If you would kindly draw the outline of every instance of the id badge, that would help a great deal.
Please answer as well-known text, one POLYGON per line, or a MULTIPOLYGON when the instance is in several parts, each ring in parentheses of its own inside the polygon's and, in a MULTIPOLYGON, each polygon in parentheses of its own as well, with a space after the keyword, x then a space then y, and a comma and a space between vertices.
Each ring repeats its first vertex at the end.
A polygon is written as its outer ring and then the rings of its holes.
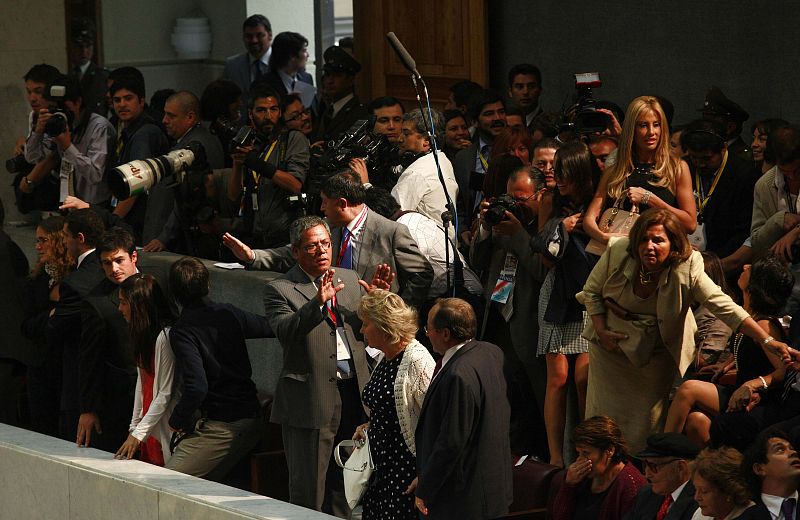
POLYGON ((507 253, 504 264, 504 266, 499 275, 491 296, 491 300, 500 303, 506 303, 513 290, 514 283, 518 262, 518 260, 515 255, 511 253, 507 253))
POLYGON ((337 361, 342 361, 351 359, 351 355, 345 337, 346 333, 344 327, 337 327, 336 331, 337 353, 337 361))
POLYGON ((251 197, 252 207, 253 211, 258 211, 258 194, 257 192, 253 192, 252 194, 251 192, 251 197))
POLYGON ((698 223, 696 228, 694 232, 688 236, 690 243, 692 247, 700 251, 705 251, 707 242, 705 228, 703 223, 698 223))

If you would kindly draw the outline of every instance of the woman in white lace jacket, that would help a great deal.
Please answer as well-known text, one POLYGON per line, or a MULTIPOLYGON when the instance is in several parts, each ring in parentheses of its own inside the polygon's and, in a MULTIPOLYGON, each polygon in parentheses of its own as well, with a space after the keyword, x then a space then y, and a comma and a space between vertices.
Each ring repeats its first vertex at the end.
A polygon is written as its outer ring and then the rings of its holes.
POLYGON ((169 341, 169 326, 172 322, 172 316, 167 302, 154 277, 136 273, 121 284, 119 295, 119 309, 129 324, 131 346, 138 366, 138 374, 129 436, 117 452, 116 457, 131 459, 138 451, 140 460, 163 466, 170 456, 169 448, 171 435, 168 420, 178 399, 174 365, 174 357, 169 341))
POLYGON ((416 474, 414 433, 426 392, 433 374, 435 364, 428 350, 415 339, 418 323, 416 309, 407 306, 399 296, 387 291, 375 290, 362 298, 358 313, 363 323, 362 332, 368 345, 381 351, 382 355, 363 391, 363 401, 370 412, 370 422, 357 427, 354 439, 363 439, 367 430, 375 471, 363 501, 363 519, 416 519, 412 490, 416 474))

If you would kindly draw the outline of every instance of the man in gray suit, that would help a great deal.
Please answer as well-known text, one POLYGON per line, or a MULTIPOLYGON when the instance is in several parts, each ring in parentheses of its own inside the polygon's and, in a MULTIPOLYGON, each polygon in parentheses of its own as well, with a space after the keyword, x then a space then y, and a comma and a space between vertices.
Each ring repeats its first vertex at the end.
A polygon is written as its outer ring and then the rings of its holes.
POLYGON ((344 497, 341 471, 331 463, 333 447, 340 441, 350 437, 357 426, 364 422, 365 415, 360 396, 369 375, 364 346, 360 333, 361 321, 354 312, 358 307, 363 288, 369 290, 376 286, 385 289, 390 285, 392 276, 385 266, 379 268, 373 286, 368 286, 350 269, 331 269, 332 248, 329 227, 320 217, 310 216, 301 218, 292 223, 290 231, 291 250, 298 263, 284 275, 266 285, 264 300, 265 314, 283 349, 283 368, 276 388, 271 421, 282 425, 282 434, 289 472, 290 502, 316 510, 324 510, 346 519, 350 512, 344 497))
MULTIPOLYGON (((243 41, 247 52, 228 57, 225 64, 223 78, 231 80, 241 88, 243 105, 247 106, 249 99, 249 93, 251 84, 269 72, 268 64, 271 52, 272 33, 271 22, 264 16, 257 13, 247 18, 243 24, 243 41)), ((241 124, 247 124, 247 115, 245 111, 242 115, 241 124)))
POLYGON ((538 333, 537 312, 540 288, 547 271, 542 264, 540 255, 533 252, 529 245, 532 237, 538 235, 537 220, 539 198, 544 187, 528 167, 521 167, 510 175, 506 192, 515 199, 515 215, 509 213, 503 220, 493 226, 487 223, 486 214, 489 202, 482 202, 479 226, 470 248, 470 264, 473 269, 486 271, 485 299, 486 304, 480 338, 501 346, 505 355, 505 367, 509 380, 512 415, 512 450, 516 453, 527 453, 545 456, 543 440, 540 436, 531 435, 531 431, 540 431, 543 426, 540 410, 544 404, 546 372, 542 363, 536 358, 536 340, 538 333))

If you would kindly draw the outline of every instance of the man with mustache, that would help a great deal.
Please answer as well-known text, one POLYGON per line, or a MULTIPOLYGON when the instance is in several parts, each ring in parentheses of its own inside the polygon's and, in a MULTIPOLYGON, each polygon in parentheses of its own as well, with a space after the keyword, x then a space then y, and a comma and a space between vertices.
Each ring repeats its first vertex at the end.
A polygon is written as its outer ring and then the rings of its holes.
POLYGON ((488 169, 488 164, 494 139, 498 136, 506 125, 505 105, 503 100, 499 94, 490 90, 486 90, 471 97, 470 110, 470 115, 477 125, 477 130, 473 138, 473 145, 463 150, 456 155, 453 164, 459 189, 458 212, 458 232, 462 241, 468 244, 471 240, 470 228, 476 208, 482 199, 482 191, 483 179, 488 169))

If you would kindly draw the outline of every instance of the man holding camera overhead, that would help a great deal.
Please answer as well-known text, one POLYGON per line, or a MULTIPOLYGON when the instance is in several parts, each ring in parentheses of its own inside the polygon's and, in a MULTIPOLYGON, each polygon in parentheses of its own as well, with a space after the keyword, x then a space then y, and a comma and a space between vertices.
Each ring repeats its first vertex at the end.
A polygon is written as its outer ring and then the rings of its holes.
MULTIPOLYGON (((85 108, 79 82, 61 74, 46 87, 44 97, 48 106, 39 110, 36 123, 26 142, 25 153, 27 161, 38 163, 46 160, 52 150, 61 158, 59 201, 63 201, 70 194, 92 204, 109 205, 110 191, 104 179, 104 173, 110 146, 114 139, 115 130, 107 119, 85 108)), ((20 190, 32 189, 39 180, 34 172, 21 182, 20 190)))
POLYGON ((233 168, 228 185, 228 199, 244 223, 242 234, 246 243, 255 248, 272 248, 286 245, 289 240, 289 225, 298 215, 293 214, 293 203, 289 198, 300 193, 308 171, 310 157, 308 140, 300 131, 288 131, 281 121, 280 96, 271 87, 257 86, 251 92, 249 115, 253 132, 248 136, 243 136, 241 129, 235 140, 242 137, 242 142, 235 143, 236 151, 232 154, 233 168))

